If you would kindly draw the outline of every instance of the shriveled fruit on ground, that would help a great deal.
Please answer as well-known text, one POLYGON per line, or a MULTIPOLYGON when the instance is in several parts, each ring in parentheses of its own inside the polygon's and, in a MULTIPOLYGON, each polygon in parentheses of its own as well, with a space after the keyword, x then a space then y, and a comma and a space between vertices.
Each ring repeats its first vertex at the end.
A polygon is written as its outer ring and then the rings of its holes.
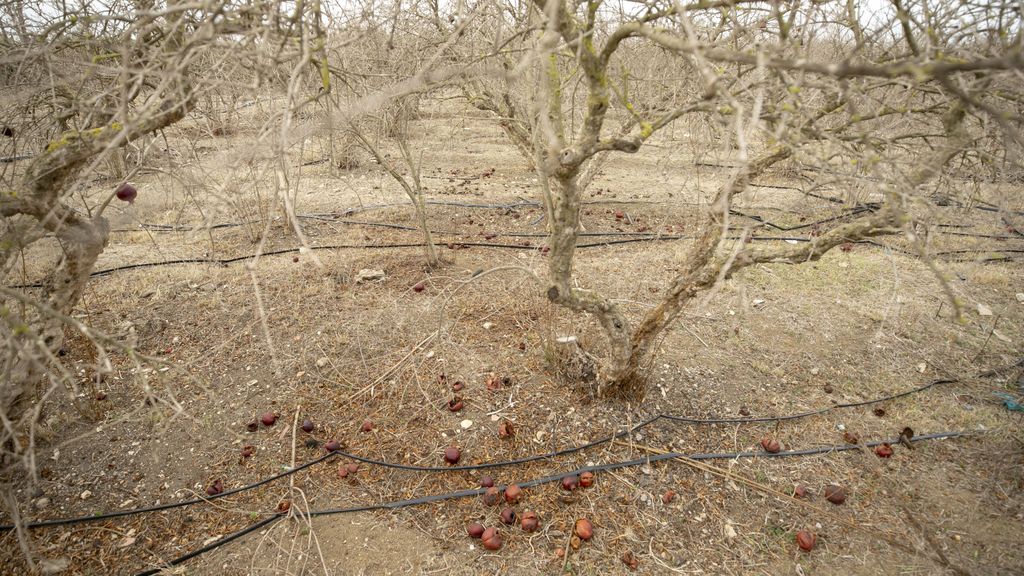
POLYGON ((488 550, 494 551, 499 549, 503 546, 503 542, 497 530, 494 527, 485 529, 481 537, 483 546, 488 550))
POLYGON ((826 499, 830 502, 836 505, 841 505, 846 501, 847 497, 846 491, 843 487, 836 485, 830 485, 825 488, 823 493, 826 499))
POLYGON ((814 548, 816 541, 816 536, 814 533, 804 530, 802 530, 796 533, 796 542, 802 551, 809 552, 814 548))
POLYGON ((895 453, 891 445, 887 443, 884 443, 875 447, 875 454, 881 458, 889 458, 895 453))
POLYGON ((781 444, 775 439, 767 436, 761 439, 761 445, 764 450, 769 453, 778 453, 781 449, 781 444))
POLYGON ((500 518, 503 523, 507 525, 510 525, 515 523, 517 517, 515 511, 510 507, 506 507, 508 508, 504 508, 500 514, 500 518))
POLYGON ((796 485, 793 492, 793 496, 799 498, 806 498, 808 495, 808 491, 804 485, 796 485))
POLYGON ((497 487, 491 486, 486 490, 482 496, 483 503, 488 506, 492 506, 497 505, 501 498, 501 491, 497 487))
POLYGON ((588 488, 594 485, 595 477, 593 473, 589 471, 586 471, 580 474, 578 483, 580 487, 588 488))
POLYGON ((498 434, 500 438, 509 438, 515 435, 515 429, 512 423, 506 420, 502 420, 499 424, 498 429, 498 434))
POLYGON ((241 449, 241 454, 242 458, 248 458, 253 455, 255 451, 255 447, 251 445, 246 445, 241 449))
POLYGON ((589 540, 593 537, 593 527, 591 522, 585 518, 581 518, 576 521, 574 528, 574 534, 584 541, 589 540))
POLYGON ((855 445, 860 443, 859 435, 857 433, 848 430, 844 432, 844 441, 849 444, 855 445))
POLYGON ((522 489, 517 485, 512 484, 508 486, 505 490, 504 495, 505 501, 511 504, 514 504, 519 501, 522 495, 522 489))
POLYGON ((481 538, 485 530, 484 526, 478 523, 471 523, 467 528, 467 532, 470 537, 478 539, 481 538))
POLYGON ((216 479, 206 490, 206 494, 210 496, 214 496, 220 494, 224 491, 224 486, 222 480, 216 479))
POLYGON ((363 432, 369 432, 373 430, 374 424, 372 420, 367 419, 362 422, 360 429, 363 432))
POLYGON ((577 488, 579 480, 576 475, 568 475, 563 478, 561 484, 563 489, 568 490, 574 490, 577 488))
POLYGON ((464 402, 459 396, 455 396, 449 401, 447 406, 449 411, 454 412, 461 411, 464 407, 464 402))
POLYGON ((676 492, 673 490, 667 490, 662 496, 663 504, 670 504, 674 500, 676 496, 676 492))
POLYGON ((631 570, 636 570, 639 565, 639 561, 635 556, 632 551, 628 550, 622 554, 622 559, 623 563, 631 570))
POLYGON ((535 532, 539 527, 539 519, 537 514, 532 511, 525 511, 521 517, 521 527, 524 532, 535 532))

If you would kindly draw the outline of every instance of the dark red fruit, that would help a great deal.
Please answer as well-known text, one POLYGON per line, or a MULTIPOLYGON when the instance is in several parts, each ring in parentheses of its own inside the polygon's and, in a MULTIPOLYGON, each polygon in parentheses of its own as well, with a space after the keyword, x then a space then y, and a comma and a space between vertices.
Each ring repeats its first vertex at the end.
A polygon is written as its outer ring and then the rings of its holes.
POLYGON ((510 507, 508 507, 503 509, 500 515, 501 520, 504 524, 509 525, 514 524, 516 520, 516 515, 515 511, 510 507))
POLYGON ((778 441, 773 438, 766 436, 761 441, 761 445, 764 450, 769 453, 777 453, 781 450, 781 446, 778 441))
POLYGON ((847 497, 845 489, 837 485, 830 485, 825 488, 823 493, 826 499, 830 502, 836 505, 840 505, 844 503, 847 497))
POLYGON ((310 419, 306 419, 301 423, 301 428, 304 432, 309 433, 313 431, 315 427, 313 423, 310 419))
POLYGON ((801 530, 796 535, 796 542, 802 551, 809 552, 814 548, 816 541, 816 535, 813 533, 805 530, 801 530))
POLYGON ((130 204, 133 203, 137 196, 137 189, 132 185, 128 183, 123 183, 117 187, 115 193, 117 198, 122 201, 127 202, 130 204))
POLYGON ((487 488, 494 486, 494 479, 490 476, 484 476, 480 478, 480 486, 487 488))
POLYGON ((271 412, 267 412, 262 414, 260 420, 264 426, 271 426, 276 423, 277 415, 271 412))
POLYGON ((357 463, 349 463, 345 465, 346 470, 351 474, 358 472, 359 468, 359 464, 357 463))
POLYGON ((592 539, 593 534, 593 527, 590 521, 585 518, 577 519, 574 529, 574 534, 584 541, 592 539))
POLYGON ((277 512, 281 514, 286 513, 290 510, 291 503, 290 500, 285 499, 280 502, 277 507, 277 512))
POLYGON ((875 452, 878 457, 883 458, 890 458, 894 453, 893 449, 891 445, 887 443, 884 443, 875 447, 875 452))
POLYGON ((488 550, 494 551, 500 549, 504 543, 496 529, 492 527, 485 530, 481 536, 483 546, 488 550))
POLYGON ((346 479, 349 474, 347 467, 343 464, 339 466, 338 471, 338 477, 344 479, 345 477, 346 479))
POLYGON ((451 465, 457 464, 461 457, 461 453, 458 448, 453 446, 445 449, 443 456, 445 462, 451 465))
POLYGON ((471 523, 467 528, 467 532, 470 537, 477 539, 481 538, 485 530, 484 526, 478 523, 471 523))
POLYGON ((524 532, 535 532, 539 527, 539 519, 536 513, 532 511, 525 511, 521 517, 521 527, 524 532))
POLYGON ((804 485, 795 485, 793 492, 793 496, 797 498, 806 498, 808 495, 808 491, 804 485))
POLYGON ((670 504, 674 500, 676 496, 676 492, 672 490, 668 490, 663 494, 662 498, 663 504, 670 504))
POLYGON ((222 480, 218 479, 213 482, 206 490, 206 494, 210 496, 214 496, 220 494, 224 491, 224 486, 222 480))
POLYGON ((504 495, 505 501, 511 504, 514 504, 520 500, 522 493, 522 489, 518 486, 513 484, 508 486, 505 490, 504 495))
POLYGON ((483 503, 488 506, 493 506, 499 503, 501 499, 501 491, 497 487, 491 486, 484 493, 482 497, 483 503))
POLYGON ((461 411, 464 407, 464 402, 459 396, 455 396, 449 401, 447 406, 449 411, 454 412, 461 411))
POLYGON ((500 438, 509 438, 515 435, 515 429, 512 423, 506 420, 502 420, 499 424, 498 429, 498 433, 500 438))
POLYGON ((589 471, 586 471, 580 474, 578 483, 580 487, 584 488, 588 488, 593 486, 595 477, 593 473, 589 471))
POLYGON ((244 445, 241 451, 242 458, 248 458, 253 455, 255 450, 254 446, 250 445, 244 445))
POLYGON ((331 452, 337 451, 341 449, 341 445, 339 441, 335 440, 331 440, 326 443, 324 447, 326 451, 331 452))
POLYGON ((458 392, 464 389, 465 385, 460 381, 456 381, 452 386, 452 390, 455 392, 458 392))
POLYGON ((372 420, 367 419, 362 422, 360 429, 363 432, 369 432, 373 430, 374 424, 372 420))
POLYGON ((631 550, 627 550, 623 555, 621 559, 626 566, 632 570, 636 570, 639 566, 639 562, 631 550))
POLYGON ((421 281, 419 282, 413 286, 413 290, 418 293, 424 291, 425 287, 425 282, 421 281))
POLYGON ((571 491, 576 489, 578 485, 578 477, 575 475, 568 475, 563 478, 561 484, 563 489, 571 491))

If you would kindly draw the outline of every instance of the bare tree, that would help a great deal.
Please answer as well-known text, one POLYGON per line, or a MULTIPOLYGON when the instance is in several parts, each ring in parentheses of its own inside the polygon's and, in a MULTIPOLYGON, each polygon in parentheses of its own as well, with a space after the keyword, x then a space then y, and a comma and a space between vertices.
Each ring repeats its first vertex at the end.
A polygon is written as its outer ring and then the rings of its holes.
POLYGON ((1001 157, 1015 167, 1019 150, 1021 41, 1012 3, 893 2, 890 10, 872 13, 852 2, 644 2, 616 10, 599 1, 534 0, 531 16, 509 19, 527 31, 535 28, 536 78, 530 93, 538 105, 532 116, 516 107, 511 93, 483 80, 467 83, 466 98, 477 107, 494 112, 515 145, 537 161, 550 214, 550 250, 546 294, 553 303, 597 318, 610 344, 599 376, 601 393, 641 398, 645 388, 644 368, 656 339, 695 297, 745 267, 765 263, 802 263, 817 260, 835 246, 880 235, 902 233, 914 242, 914 223, 929 202, 926 187, 956 158, 968 153, 1001 157), (704 122, 730 142, 732 174, 709 202, 694 239, 661 301, 635 323, 606 294, 578 286, 573 268, 585 187, 607 153, 633 154, 665 128, 680 122, 704 122), (753 179, 782 164, 840 171, 850 199, 857 188, 878 199, 868 210, 852 210, 804 245, 754 246, 729 236, 730 214, 735 198, 745 192, 753 179), (630 81, 640 51, 656 52, 661 74, 681 81, 672 88, 630 81), (1004 137, 994 148, 979 148, 979 140, 989 126, 999 126, 1004 137), (620 130, 606 128, 611 118, 618 118, 620 130))

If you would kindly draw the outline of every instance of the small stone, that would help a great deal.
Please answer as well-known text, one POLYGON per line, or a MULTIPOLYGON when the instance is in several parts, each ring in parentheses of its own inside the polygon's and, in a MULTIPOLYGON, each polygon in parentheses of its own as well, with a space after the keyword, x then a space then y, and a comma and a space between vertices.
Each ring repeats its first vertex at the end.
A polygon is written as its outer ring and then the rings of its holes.
POLYGON ((386 276, 384 270, 365 269, 361 269, 356 276, 356 283, 358 284, 366 282, 383 280, 386 276))
POLYGON ((487 330, 491 330, 496 325, 492 322, 484 322, 482 326, 483 326, 483 328, 487 330))
POLYGON ((1015 296, 1018 302, 1024 304, 1024 293, 1016 293, 1015 296))
POLYGON ((318 368, 322 368, 326 366, 329 362, 329 359, 326 357, 322 357, 318 359, 317 359, 315 364, 318 368))
POLYGON ((815 376, 819 374, 820 372, 819 368, 816 367, 811 369, 810 373, 815 376))
POLYGON ((473 425, 473 421, 468 419, 461 421, 460 426, 464 429, 468 429, 473 425))
POLYGON ((38 509, 45 509, 50 503, 50 499, 46 497, 42 497, 35 500, 32 504, 38 509))
POLYGON ((90 498, 93 494, 90 490, 86 490, 81 493, 80 497, 82 500, 86 500, 90 498))

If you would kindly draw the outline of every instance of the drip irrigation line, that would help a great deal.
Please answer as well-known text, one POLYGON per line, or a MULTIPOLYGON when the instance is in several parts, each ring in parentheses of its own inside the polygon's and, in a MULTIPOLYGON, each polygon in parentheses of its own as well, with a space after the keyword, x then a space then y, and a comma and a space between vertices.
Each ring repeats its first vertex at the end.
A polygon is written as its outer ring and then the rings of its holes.
MULTIPOLYGON (((90 277, 100 277, 123 271, 169 265, 190 264, 206 264, 226 266, 238 262, 252 259, 256 255, 249 254, 230 258, 187 258, 123 265, 91 272, 90 277)), ((655 242, 674 241, 693 238, 693 236, 677 235, 660 235, 591 242, 577 244, 576 249, 583 249, 644 242, 655 242)), ((422 248, 422 242, 402 243, 374 244, 338 244, 315 246, 309 246, 312 250, 422 248)), ((525 244, 518 244, 460 241, 448 243, 449 248, 463 248, 474 247, 522 250, 537 250, 542 247, 525 244)), ((1001 253, 1010 254, 1024 253, 1024 249, 1008 248, 996 248, 994 249, 967 249, 940 251, 930 255, 938 257, 971 254, 1001 253)), ((803 243, 812 242, 811 238, 779 236, 750 236, 751 241, 781 241, 803 243)), ((868 239, 852 242, 859 244, 867 244, 915 257, 920 255, 914 252, 868 239)), ((303 247, 294 247, 260 253, 259 257, 298 253, 303 247)), ((9 286, 16 289, 43 288, 43 283, 28 283, 9 286)), ((1013 261, 1013 256, 999 256, 980 259, 985 262, 1013 261)), ((729 239, 741 239, 737 236, 729 236, 729 239)))
POLYGON ((172 560, 160 567, 145 570, 136 574, 136 576, 152 576, 161 573, 166 569, 186 562, 205 553, 216 549, 248 534, 254 532, 279 520, 283 516, 275 515, 263 519, 243 529, 228 535, 212 543, 178 557, 172 560))
MULTIPOLYGON (((285 471, 265 478, 251 484, 228 490, 216 495, 145 507, 70 518, 56 519, 38 521, 25 524, 25 528, 37 528, 64 525, 72 525, 87 522, 104 520, 133 515, 162 511, 220 499, 242 492, 248 491, 293 474, 335 457, 336 452, 331 452, 285 471)), ((0 525, 0 532, 15 529, 13 525, 0 525)))
MULTIPOLYGON (((537 478, 515 484, 521 488, 530 488, 559 481, 566 476, 588 472, 602 472, 681 458, 698 461, 749 458, 785 458, 837 453, 859 449, 863 446, 870 448, 884 444, 898 444, 901 439, 887 439, 852 445, 832 445, 823 447, 770 453, 762 451, 757 452, 709 453, 690 454, 679 452, 652 455, 641 458, 583 467, 567 472, 537 478)), ((306 516, 315 517, 384 510, 393 510, 444 501, 481 495, 487 489, 477 488, 367 505, 309 511, 306 516)), ((136 574, 136 576, 152 576, 161 572, 167 567, 177 566, 200 555, 213 550, 282 519, 286 515, 276 513, 238 531, 196 550, 175 558, 157 568, 152 568, 136 574)), ((961 432, 942 432, 912 437, 911 442, 956 438, 966 435, 961 432)))
MULTIPOLYGON (((859 407, 886 402, 925 391, 937 385, 955 383, 958 379, 938 379, 918 387, 887 396, 853 403, 837 404, 819 409, 788 415, 768 417, 722 418, 694 418, 664 414, 654 415, 626 429, 584 444, 550 452, 515 459, 460 466, 430 467, 400 464, 361 456, 338 450, 329 453, 289 470, 266 478, 252 484, 232 489, 215 496, 200 498, 148 507, 71 518, 44 520, 25 524, 25 528, 33 528, 82 523, 177 508, 221 498, 256 488, 335 457, 342 457, 385 468, 422 472, 446 472, 475 471, 516 465, 551 459, 585 450, 623 437, 640 430, 661 419, 696 424, 740 424, 789 421, 821 414, 835 410, 859 407)), ((14 525, 0 525, 0 531, 12 530, 14 525)))

